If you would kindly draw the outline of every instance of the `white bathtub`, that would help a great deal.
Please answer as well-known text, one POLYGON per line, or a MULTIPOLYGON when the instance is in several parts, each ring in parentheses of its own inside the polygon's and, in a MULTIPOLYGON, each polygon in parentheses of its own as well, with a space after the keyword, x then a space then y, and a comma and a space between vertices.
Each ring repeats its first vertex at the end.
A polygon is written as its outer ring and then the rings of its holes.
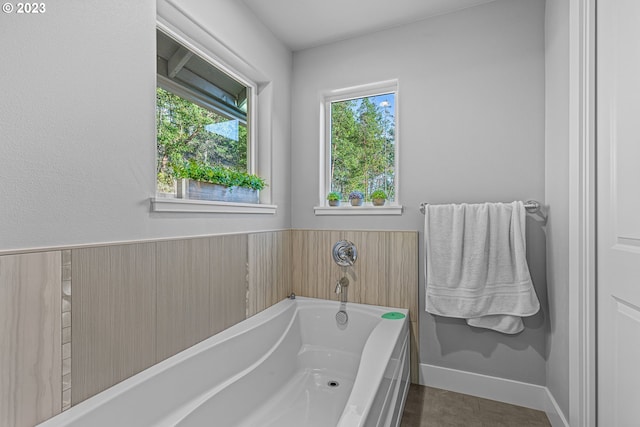
POLYGON ((44 427, 63 426, 128 426, 143 427, 147 426, 294 427, 312 427, 399 426, 409 383, 409 335, 408 319, 383 319, 382 314, 392 311, 408 315, 407 310, 348 303, 346 307, 349 318, 346 328, 338 326, 335 316, 341 305, 337 302, 298 297, 294 300, 284 300, 264 311, 106 390, 39 425, 44 427))

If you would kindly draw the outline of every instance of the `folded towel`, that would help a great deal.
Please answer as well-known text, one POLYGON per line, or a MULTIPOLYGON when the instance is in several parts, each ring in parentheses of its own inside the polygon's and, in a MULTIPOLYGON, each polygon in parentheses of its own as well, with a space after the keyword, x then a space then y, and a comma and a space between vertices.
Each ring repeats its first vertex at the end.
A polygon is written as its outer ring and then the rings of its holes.
POLYGON ((521 317, 536 314, 539 309, 539 302, 534 290, 526 260, 525 211, 523 202, 514 202, 509 204, 497 203, 446 205, 427 205, 425 212, 426 311, 437 315, 467 319, 467 323, 472 326, 486 328, 509 334, 516 334, 524 329, 521 317))

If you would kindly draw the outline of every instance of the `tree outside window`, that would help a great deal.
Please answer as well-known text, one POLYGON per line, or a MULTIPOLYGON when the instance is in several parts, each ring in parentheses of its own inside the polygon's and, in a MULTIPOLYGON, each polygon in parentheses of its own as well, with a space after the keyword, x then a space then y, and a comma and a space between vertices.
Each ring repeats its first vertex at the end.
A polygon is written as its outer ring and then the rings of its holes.
POLYGON ((252 134, 250 117, 255 118, 255 112, 248 114, 254 104, 255 86, 235 73, 196 53, 191 47, 158 28, 156 32, 156 66, 157 78, 156 101, 157 151, 157 189, 159 193, 176 193, 176 178, 191 167, 204 171, 217 170, 227 173, 252 174, 255 167, 255 154, 252 150, 252 134))
POLYGON ((168 193, 174 192, 175 180, 174 167, 193 160, 201 164, 222 166, 242 172, 247 172, 247 133, 246 124, 237 119, 229 118, 191 102, 161 88, 156 89, 157 155, 158 191, 168 193))
POLYGON ((330 191, 340 192, 345 198, 350 192, 359 191, 363 193, 366 201, 371 200, 371 194, 379 188, 387 193, 389 201, 394 201, 396 188, 395 181, 396 149, 395 130, 396 126, 395 111, 395 93, 386 93, 378 95, 334 101, 330 102, 330 116, 331 122, 330 139, 330 191))

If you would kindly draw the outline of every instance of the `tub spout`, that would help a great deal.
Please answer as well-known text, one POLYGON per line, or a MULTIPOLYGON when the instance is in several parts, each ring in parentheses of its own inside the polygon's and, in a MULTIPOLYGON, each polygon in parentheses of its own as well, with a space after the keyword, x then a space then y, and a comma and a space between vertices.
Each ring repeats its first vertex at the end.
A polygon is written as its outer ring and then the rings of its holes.
POLYGON ((345 276, 344 275, 337 283, 335 289, 335 293, 341 295, 341 299, 340 297, 341 302, 346 303, 347 295, 347 291, 346 293, 349 283, 349 279, 345 276))

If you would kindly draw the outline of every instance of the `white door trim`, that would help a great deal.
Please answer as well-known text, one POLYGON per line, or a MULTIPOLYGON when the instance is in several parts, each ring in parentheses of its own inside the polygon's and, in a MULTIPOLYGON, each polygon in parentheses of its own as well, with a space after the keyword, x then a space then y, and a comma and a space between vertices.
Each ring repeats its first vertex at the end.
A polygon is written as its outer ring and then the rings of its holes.
POLYGON ((570 176, 569 201, 570 226, 569 235, 569 293, 570 297, 569 316, 569 358, 570 375, 569 380, 569 424, 573 426, 596 427, 596 269, 595 175, 595 14, 596 0, 570 0, 570 125, 569 172, 570 176))

